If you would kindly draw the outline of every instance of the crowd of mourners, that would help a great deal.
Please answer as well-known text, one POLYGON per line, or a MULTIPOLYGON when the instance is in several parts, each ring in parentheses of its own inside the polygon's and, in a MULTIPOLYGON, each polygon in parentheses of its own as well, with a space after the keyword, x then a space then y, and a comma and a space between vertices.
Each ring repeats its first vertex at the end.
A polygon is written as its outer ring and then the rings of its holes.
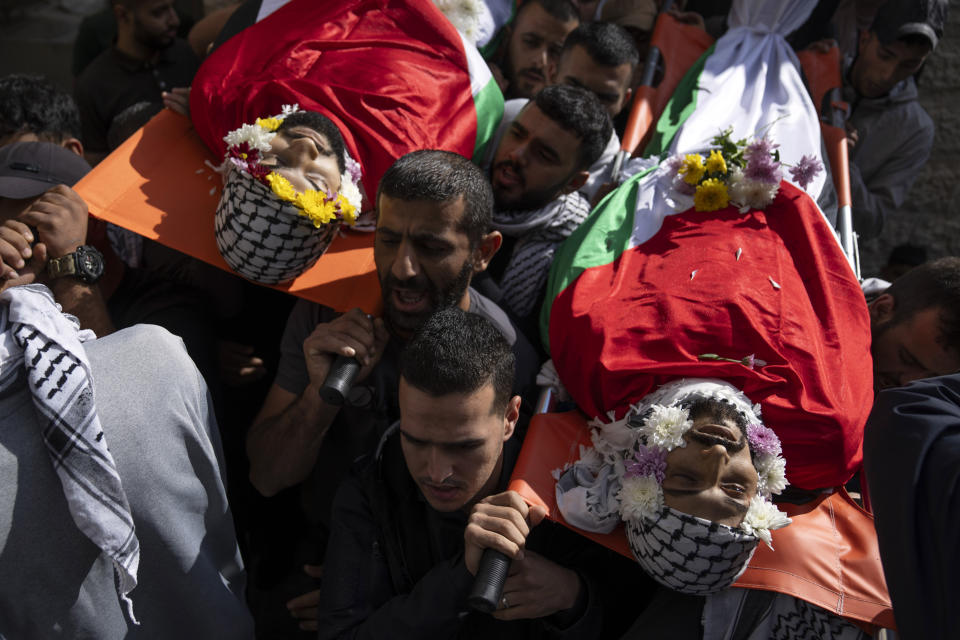
MULTIPOLYGON (((649 530, 629 531, 635 557, 627 557, 568 526, 510 488, 525 436, 550 384, 548 341, 540 329, 555 258, 620 179, 618 157, 641 79, 659 83, 671 61, 650 45, 658 14, 719 39, 740 2, 636 0, 487 2, 496 29, 475 54, 503 97, 503 117, 489 125, 489 144, 471 159, 450 151, 411 147, 389 159, 374 186, 357 181, 344 124, 311 111, 269 106, 270 138, 213 150, 246 171, 270 170, 304 212, 302 193, 318 194, 323 206, 371 227, 380 312, 336 308, 245 279, 93 216, 74 185, 158 114, 189 116, 206 142, 198 116, 215 81, 198 82, 205 60, 289 3, 251 0, 190 17, 172 0, 116 0, 83 22, 75 49, 71 92, 33 74, 0 77, 0 626, 0 638, 864 638, 887 626, 907 638, 960 638, 960 524, 960 256, 927 260, 926 248, 900 245, 883 271, 861 281, 876 400, 864 430, 863 463, 843 489, 873 513, 893 619, 876 624, 806 601, 790 590, 730 588, 770 531, 790 521, 771 505, 813 503, 838 487, 785 488, 763 474, 784 464, 752 400, 726 382, 693 380, 653 390, 624 421, 642 433, 610 491, 605 474, 585 463, 560 476, 556 499, 568 524, 602 520, 602 506, 653 476, 660 509, 649 530), (504 583, 487 608, 467 602, 490 549, 510 560, 504 583), (339 395, 329 396, 329 379, 352 363, 356 374, 339 395), (657 435, 672 413, 682 414, 674 440, 657 435), (768 526, 753 512, 770 507, 768 526)), ((849 167, 827 169, 849 175, 853 230, 862 238, 879 237, 903 205, 934 144, 934 124, 918 101, 920 73, 944 36, 946 0, 821 0, 787 41, 795 51, 840 49, 849 167)), ((236 208, 259 206, 282 188, 251 179, 236 208)), ((221 235, 216 238, 226 261, 253 264, 255 250, 221 235)), ((408 4, 350 0, 356 15, 408 4)), ((819 199, 827 224, 838 220, 836 197, 819 199)), ((366 105, 388 104, 389 86, 374 87, 366 105)), ((455 25, 460 3, 435 1, 455 25)), ((598 452, 618 437, 609 429, 593 441, 598 452)), ((387 58, 383 78, 403 70, 401 59, 387 58)), ((551 411, 577 409, 562 399, 551 411)), ((797 545, 775 551, 802 556, 797 545)))

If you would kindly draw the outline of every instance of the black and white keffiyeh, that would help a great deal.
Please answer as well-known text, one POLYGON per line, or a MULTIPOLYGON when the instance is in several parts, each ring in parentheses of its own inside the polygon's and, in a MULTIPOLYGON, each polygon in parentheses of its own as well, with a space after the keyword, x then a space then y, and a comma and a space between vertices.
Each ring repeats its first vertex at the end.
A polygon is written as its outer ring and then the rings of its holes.
POLYGON ((117 588, 131 621, 136 624, 129 593, 136 585, 139 560, 139 546, 129 505, 114 461, 108 449, 96 410, 89 362, 81 343, 95 338, 93 332, 79 329, 77 318, 63 314, 47 288, 40 285, 10 287, 0 295, 0 390, 22 383, 24 369, 47 452, 62 486, 71 515, 79 530, 112 559, 117 575, 117 588))
POLYGON ((590 211, 590 204, 580 192, 572 192, 561 196, 539 210, 494 212, 493 227, 505 235, 518 238, 500 283, 504 303, 512 313, 519 317, 525 317, 533 312, 541 289, 546 281, 551 263, 557 246, 574 232, 587 217, 590 211))
POLYGON ((849 620, 823 608, 787 594, 736 588, 715 593, 706 598, 703 611, 703 640, 729 640, 736 637, 745 640, 868 640, 869 636, 849 620))
POLYGON ((759 543, 758 538, 741 530, 681 512, 664 505, 658 519, 625 520, 628 539, 635 557, 645 572, 665 587, 683 593, 694 595, 704 595, 720 591, 733 584, 746 569, 759 543))

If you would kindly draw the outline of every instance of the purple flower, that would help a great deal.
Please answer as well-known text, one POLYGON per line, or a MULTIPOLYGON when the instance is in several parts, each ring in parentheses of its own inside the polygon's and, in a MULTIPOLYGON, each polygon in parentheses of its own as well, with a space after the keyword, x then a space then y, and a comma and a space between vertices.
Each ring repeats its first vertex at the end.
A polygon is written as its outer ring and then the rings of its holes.
POLYGON ((744 156, 748 163, 760 160, 761 161, 769 159, 774 150, 780 146, 774 143, 765 137, 755 140, 745 147, 744 156))
POLYGON ((742 358, 740 362, 745 366, 753 370, 756 367, 762 367, 767 365, 766 361, 756 358, 754 353, 742 358))
POLYGON ((770 155, 749 159, 744 171, 744 175, 747 179, 768 184, 779 185, 782 178, 782 172, 780 168, 780 163, 775 161, 770 155))
POLYGON ((795 166, 789 169, 792 178, 801 188, 806 189, 807 185, 823 170, 823 165, 816 157, 804 155, 795 166))
POLYGON ((747 436, 750 448, 756 455, 768 455, 779 456, 782 450, 781 444, 779 439, 773 430, 759 423, 752 423, 747 428, 747 436))
POLYGON ((662 482, 665 476, 667 451, 655 446, 649 448, 643 445, 639 445, 639 449, 634 454, 634 460, 628 460, 625 464, 625 473, 626 477, 644 477, 649 476, 655 478, 658 484, 662 482))

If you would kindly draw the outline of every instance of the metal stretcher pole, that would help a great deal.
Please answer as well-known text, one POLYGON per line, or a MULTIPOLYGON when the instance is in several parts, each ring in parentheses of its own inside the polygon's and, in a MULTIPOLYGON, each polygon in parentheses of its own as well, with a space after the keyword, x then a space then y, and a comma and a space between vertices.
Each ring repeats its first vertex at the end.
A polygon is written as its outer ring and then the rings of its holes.
MULTIPOLYGON (((622 167, 639 145, 647 131, 653 123, 654 115, 650 98, 657 67, 661 59, 661 51, 655 46, 651 45, 647 54, 641 79, 636 92, 622 140, 621 149, 615 159, 611 174, 613 182, 618 185, 621 181, 622 167)), ((665 0, 660 13, 667 13, 673 4, 673 0, 665 0)))

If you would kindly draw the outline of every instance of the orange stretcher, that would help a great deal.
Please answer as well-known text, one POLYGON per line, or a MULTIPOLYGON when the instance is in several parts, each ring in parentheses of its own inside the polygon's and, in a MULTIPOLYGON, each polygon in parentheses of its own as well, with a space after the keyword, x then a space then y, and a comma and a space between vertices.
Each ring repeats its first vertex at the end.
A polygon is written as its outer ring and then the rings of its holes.
MULTIPOLYGON (((92 215, 233 273, 217 251, 214 235, 214 217, 223 181, 206 162, 217 165, 222 160, 214 157, 197 136, 188 118, 167 110, 163 110, 99 164, 73 188, 87 201, 92 215), (209 233, 197 234, 194 222, 198 218, 209 220, 209 233)), ((306 272, 294 280, 274 288, 344 311, 358 307, 369 313, 379 313, 380 292, 373 256, 373 234, 347 230, 333 242, 327 252, 306 272)))
MULTIPOLYGON (((760 543, 749 565, 734 587, 768 590, 795 596, 851 621, 871 633, 879 628, 895 628, 892 607, 882 570, 879 549, 872 515, 860 508, 842 488, 803 505, 778 504, 793 520, 792 525, 771 532, 774 551, 760 543), (776 552, 793 549, 793 553, 776 552)), ((556 505, 553 469, 579 460, 581 446, 592 447, 587 418, 578 411, 534 415, 531 422, 509 486, 529 503, 545 506, 549 518, 570 528, 578 533, 628 557, 633 559, 622 523, 611 534, 599 534, 583 531, 566 523, 556 505)))

